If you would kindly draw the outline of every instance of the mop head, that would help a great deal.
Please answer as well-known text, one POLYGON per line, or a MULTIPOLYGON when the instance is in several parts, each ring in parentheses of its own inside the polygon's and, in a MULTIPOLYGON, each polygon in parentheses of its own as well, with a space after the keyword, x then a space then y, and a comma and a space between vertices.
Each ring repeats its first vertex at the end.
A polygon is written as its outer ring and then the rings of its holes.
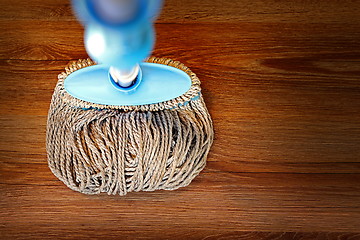
POLYGON ((212 122, 201 94, 200 81, 191 70, 179 62, 161 58, 151 57, 146 62, 158 63, 175 67, 185 72, 190 76, 192 83, 190 89, 182 95, 174 99, 156 104, 133 106, 113 106, 96 104, 80 100, 71 96, 64 88, 64 80, 71 73, 79 69, 96 64, 90 60, 80 60, 69 65, 59 77, 52 99, 48 115, 46 148, 47 146, 48 164, 54 175, 67 185, 70 189, 87 194, 97 194, 102 192, 123 195, 133 191, 153 191, 159 189, 172 190, 186 186, 194 179, 205 166, 206 158, 213 141, 213 131, 212 122))

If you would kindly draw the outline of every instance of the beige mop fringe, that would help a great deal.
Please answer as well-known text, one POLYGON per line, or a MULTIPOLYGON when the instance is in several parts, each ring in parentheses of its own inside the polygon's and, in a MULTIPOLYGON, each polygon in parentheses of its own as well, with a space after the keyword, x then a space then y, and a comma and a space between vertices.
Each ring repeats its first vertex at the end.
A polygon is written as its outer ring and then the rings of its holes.
POLYGON ((192 71, 179 62, 161 58, 151 57, 147 61, 172 66, 184 71, 191 77, 192 83, 190 90, 177 98, 161 103, 137 106, 114 106, 95 104, 76 99, 66 92, 63 86, 64 80, 69 74, 81 68, 95 64, 90 60, 80 60, 71 64, 66 68, 66 72, 59 75, 59 80, 53 94, 48 116, 47 131, 47 150, 49 166, 53 173, 71 189, 87 194, 97 194, 103 192, 123 195, 132 191, 153 191, 159 189, 171 190, 186 186, 194 179, 205 166, 206 158, 213 141, 214 136, 212 122, 200 92, 200 81, 192 71))

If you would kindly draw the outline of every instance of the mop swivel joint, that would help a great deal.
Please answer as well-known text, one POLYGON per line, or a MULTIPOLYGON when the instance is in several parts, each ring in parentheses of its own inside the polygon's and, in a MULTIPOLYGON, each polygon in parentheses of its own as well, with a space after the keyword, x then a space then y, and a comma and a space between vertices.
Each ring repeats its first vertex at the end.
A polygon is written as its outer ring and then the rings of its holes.
POLYGON ((139 78, 139 74, 140 68, 138 64, 130 71, 122 71, 114 67, 110 67, 109 72, 109 76, 110 74, 111 81, 113 81, 117 84, 123 88, 128 88, 132 86, 136 83, 138 76, 139 78))

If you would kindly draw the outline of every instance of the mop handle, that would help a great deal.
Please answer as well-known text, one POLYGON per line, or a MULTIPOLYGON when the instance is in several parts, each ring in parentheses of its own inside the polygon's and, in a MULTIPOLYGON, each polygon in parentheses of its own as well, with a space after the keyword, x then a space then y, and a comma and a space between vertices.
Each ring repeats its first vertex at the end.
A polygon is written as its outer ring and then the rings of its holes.
POLYGON ((140 71, 138 64, 149 56, 153 48, 155 40, 155 35, 153 27, 153 23, 160 11, 162 4, 162 0, 72 0, 72 4, 75 14, 85 27, 84 38, 85 46, 89 56, 96 62, 108 65, 111 77, 122 87, 128 87, 133 84, 140 71))

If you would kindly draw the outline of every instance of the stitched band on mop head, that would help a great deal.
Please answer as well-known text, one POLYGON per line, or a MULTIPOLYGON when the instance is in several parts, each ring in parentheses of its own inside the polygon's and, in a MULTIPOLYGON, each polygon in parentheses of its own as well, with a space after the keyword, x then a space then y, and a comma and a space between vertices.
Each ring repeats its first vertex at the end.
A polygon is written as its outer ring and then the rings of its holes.
MULTIPOLYGON (((183 103, 178 103, 180 104, 176 107, 170 108, 173 109, 174 109, 178 107, 185 106, 191 101, 194 101, 199 100, 200 98, 201 92, 198 92, 200 93, 189 101, 187 101, 183 103)), ((93 107, 85 108, 77 107, 73 107, 76 108, 80 108, 80 109, 85 111, 88 110, 96 110, 100 111, 105 110, 107 109, 93 107)))

